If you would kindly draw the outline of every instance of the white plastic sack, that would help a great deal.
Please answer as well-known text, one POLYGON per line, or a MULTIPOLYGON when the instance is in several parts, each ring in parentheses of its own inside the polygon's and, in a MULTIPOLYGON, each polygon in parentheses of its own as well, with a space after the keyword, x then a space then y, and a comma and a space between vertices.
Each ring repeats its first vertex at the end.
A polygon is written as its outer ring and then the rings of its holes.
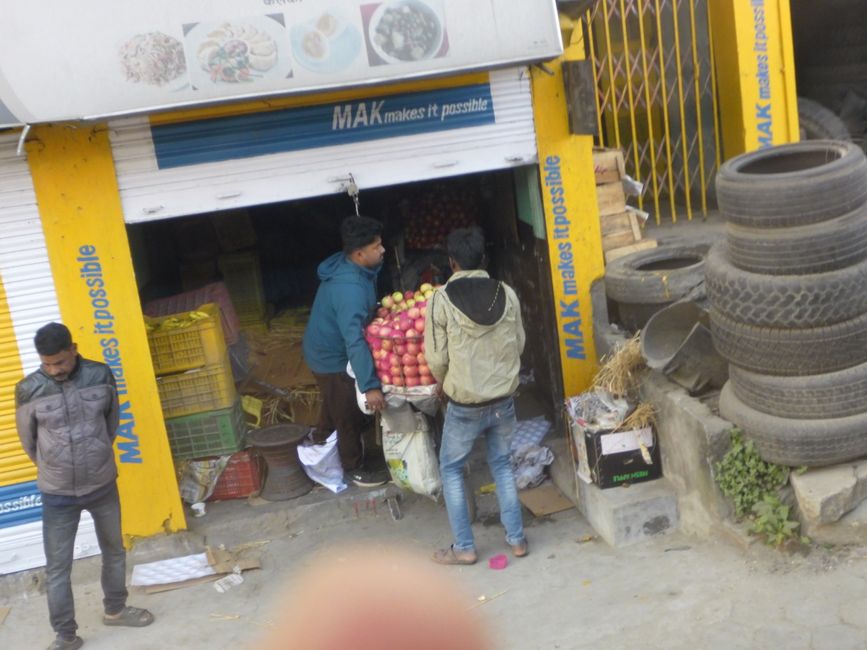
POLYGON ((337 432, 333 431, 324 444, 314 444, 311 440, 307 439, 297 447, 299 459, 305 471, 311 480, 324 486, 336 494, 347 488, 344 478, 344 474, 337 447, 337 432))
POLYGON ((384 455, 393 481, 402 488, 436 499, 441 492, 442 486, 437 459, 426 416, 422 413, 413 412, 414 425, 411 431, 393 431, 387 428, 386 418, 383 418, 382 442, 384 455))

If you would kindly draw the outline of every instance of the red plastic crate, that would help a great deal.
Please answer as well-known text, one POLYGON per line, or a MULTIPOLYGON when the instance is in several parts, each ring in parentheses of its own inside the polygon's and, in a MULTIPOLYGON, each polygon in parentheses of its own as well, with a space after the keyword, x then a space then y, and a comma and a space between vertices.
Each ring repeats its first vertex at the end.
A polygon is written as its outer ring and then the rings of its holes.
POLYGON ((238 341, 240 334, 240 321, 226 285, 222 282, 216 282, 204 286, 198 289, 175 295, 150 301, 143 306, 143 313, 148 316, 153 317, 165 316, 181 312, 196 310, 202 305, 208 303, 217 303, 221 309, 225 341, 227 345, 232 345, 238 341))
POLYGON ((214 491, 207 500, 212 501, 247 498, 251 494, 260 490, 262 485, 263 463, 259 455, 251 451, 240 451, 232 455, 226 467, 220 476, 214 491))

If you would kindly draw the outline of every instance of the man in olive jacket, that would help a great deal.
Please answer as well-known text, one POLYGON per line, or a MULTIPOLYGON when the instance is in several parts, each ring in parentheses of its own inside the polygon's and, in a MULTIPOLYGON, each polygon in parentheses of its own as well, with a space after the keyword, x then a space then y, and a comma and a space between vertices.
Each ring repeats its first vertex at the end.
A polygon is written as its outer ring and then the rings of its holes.
POLYGON ((34 340, 42 366, 16 385, 16 428, 24 450, 37 467, 37 485, 42 495, 43 542, 46 559, 47 594, 50 622, 57 636, 48 650, 66 650, 80 648, 84 641, 77 635, 71 579, 74 544, 82 509, 90 512, 102 555, 102 586, 104 594, 104 624, 140 627, 151 624, 155 618, 147 610, 126 606, 125 559, 121 530, 121 517, 113 446, 119 422, 119 408, 114 376, 107 365, 81 358, 67 326, 51 322, 38 330, 34 340))
POLYGON ((477 558, 464 490, 463 467, 477 437, 485 436, 488 463, 495 481, 501 520, 506 532, 506 541, 516 558, 527 555, 528 547, 522 524, 522 515, 511 459, 510 442, 516 423, 513 395, 518 385, 520 358, 525 342, 519 302, 515 292, 505 283, 493 279, 481 268, 484 260, 484 238, 478 227, 454 230, 448 237, 447 246, 452 275, 444 287, 435 292, 427 306, 425 328, 425 359, 448 400, 440 452, 444 499, 454 538, 452 546, 434 553, 433 560, 443 564, 474 564, 477 558))

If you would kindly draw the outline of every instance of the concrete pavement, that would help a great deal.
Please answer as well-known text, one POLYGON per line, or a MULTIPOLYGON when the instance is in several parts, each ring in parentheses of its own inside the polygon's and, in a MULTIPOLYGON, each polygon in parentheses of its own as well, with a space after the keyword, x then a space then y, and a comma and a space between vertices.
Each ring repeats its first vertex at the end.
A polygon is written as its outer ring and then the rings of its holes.
MULTIPOLYGON (((582 541, 594 532, 575 510, 539 519, 527 519, 532 554, 500 571, 488 569, 487 558, 504 550, 501 527, 491 518, 475 527, 481 562, 471 567, 437 567, 458 581, 465 604, 493 630, 498 648, 521 650, 634 648, 659 649, 803 648, 813 650, 867 648, 867 548, 815 549, 807 556, 779 554, 755 544, 746 549, 720 542, 703 541, 675 533, 617 550, 598 540, 582 541)), ((207 517, 191 520, 191 533, 147 543, 131 554, 131 564, 166 555, 191 553, 200 543, 233 545, 268 540, 262 547, 262 570, 245 572, 244 583, 221 595, 209 583, 155 595, 133 594, 130 603, 152 609, 158 621, 145 629, 106 628, 100 624, 101 596, 98 580, 98 558, 78 561, 74 573, 78 620, 87 648, 140 650, 170 647, 196 649, 249 648, 279 620, 281 595, 301 569, 313 562, 319 552, 350 540, 399 545, 423 558, 450 540, 444 509, 420 497, 403 501, 403 519, 394 522, 383 502, 356 491, 354 496, 295 506, 290 502, 253 507, 242 501, 211 504, 207 517)), ((44 595, 27 590, 0 603, 13 609, 0 628, 0 647, 14 650, 46 647, 52 638, 44 595)), ((377 585, 346 585, 362 594, 377 585)))

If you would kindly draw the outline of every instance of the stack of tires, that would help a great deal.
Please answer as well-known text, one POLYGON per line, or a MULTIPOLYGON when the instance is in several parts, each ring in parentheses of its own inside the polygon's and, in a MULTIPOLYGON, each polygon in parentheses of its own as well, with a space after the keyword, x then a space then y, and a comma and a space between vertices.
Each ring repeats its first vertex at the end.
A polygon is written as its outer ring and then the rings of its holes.
POLYGON ((793 466, 819 466, 843 462, 867 455, 867 160, 859 147, 847 142, 809 141, 746 153, 725 163, 717 174, 717 192, 720 209, 727 218, 727 238, 710 249, 706 262, 706 281, 714 342, 720 354, 730 362, 730 379, 720 394, 720 414, 743 429, 766 461, 793 466))

